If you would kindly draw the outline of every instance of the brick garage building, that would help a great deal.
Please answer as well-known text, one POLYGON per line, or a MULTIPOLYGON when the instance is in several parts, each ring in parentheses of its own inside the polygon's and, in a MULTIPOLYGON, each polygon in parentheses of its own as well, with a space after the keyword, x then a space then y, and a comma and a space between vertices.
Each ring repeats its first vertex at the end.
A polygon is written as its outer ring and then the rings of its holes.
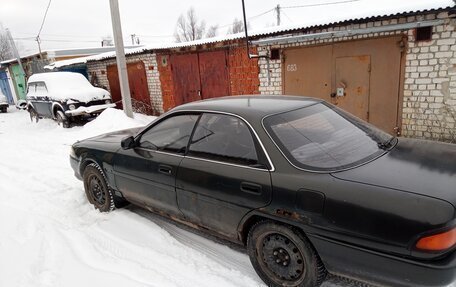
POLYGON ((260 55, 269 57, 260 59, 260 94, 292 94, 319 97, 338 105, 390 133, 396 133, 403 136, 452 142, 456 142, 456 29, 455 8, 453 6, 375 17, 370 17, 314 26, 279 31, 252 42, 258 47, 260 55))
MULTIPOLYGON (((163 113, 163 103, 156 58, 155 54, 148 49, 144 48, 127 50, 126 54, 127 68, 133 107, 136 112, 141 112, 147 114, 158 115, 163 113)), ((121 107, 121 96, 116 63, 115 53, 105 53, 100 55, 88 58, 86 62, 89 79, 94 85, 105 88, 110 91, 113 101, 117 102, 119 107, 121 107)))

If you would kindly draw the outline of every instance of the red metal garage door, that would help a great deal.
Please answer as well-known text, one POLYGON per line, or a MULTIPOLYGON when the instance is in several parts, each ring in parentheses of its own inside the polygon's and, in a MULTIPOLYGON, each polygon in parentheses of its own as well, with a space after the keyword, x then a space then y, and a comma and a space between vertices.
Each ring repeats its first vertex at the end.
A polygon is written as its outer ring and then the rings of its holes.
POLYGON ((216 51, 199 53, 199 62, 200 74, 202 90, 202 99, 226 96, 230 94, 229 88, 228 69, 226 51, 222 50, 223 51, 216 51))
MULTIPOLYGON (((150 100, 150 96, 148 86, 146 73, 144 64, 141 60, 137 62, 127 64, 128 77, 132 102, 133 107, 135 111, 147 114, 154 114, 150 100)), ((117 69, 117 65, 111 65, 107 67, 107 74, 113 101, 116 102, 118 107, 122 108, 121 96, 120 87, 117 69)))
POLYGON ((174 89, 175 95, 174 94, 175 102, 176 106, 185 103, 195 101, 201 99, 201 91, 198 58, 198 54, 185 54, 183 55, 170 55, 170 61, 174 85, 174 89))

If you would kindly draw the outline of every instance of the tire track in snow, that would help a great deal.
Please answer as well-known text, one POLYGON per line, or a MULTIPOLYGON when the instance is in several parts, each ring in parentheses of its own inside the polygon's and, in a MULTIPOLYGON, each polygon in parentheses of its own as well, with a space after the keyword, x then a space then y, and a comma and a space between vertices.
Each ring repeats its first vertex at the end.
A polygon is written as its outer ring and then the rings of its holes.
POLYGON ((253 278, 260 281, 260 279, 253 268, 247 255, 241 246, 235 246, 232 242, 225 241, 203 233, 189 227, 173 222, 140 208, 130 206, 129 209, 138 214, 153 221, 162 228, 168 232, 177 240, 187 247, 194 249, 204 254, 225 267, 239 270, 253 278), (239 250, 234 250, 228 246, 230 246, 239 250), (222 244, 218 243, 217 241, 222 242, 222 244))

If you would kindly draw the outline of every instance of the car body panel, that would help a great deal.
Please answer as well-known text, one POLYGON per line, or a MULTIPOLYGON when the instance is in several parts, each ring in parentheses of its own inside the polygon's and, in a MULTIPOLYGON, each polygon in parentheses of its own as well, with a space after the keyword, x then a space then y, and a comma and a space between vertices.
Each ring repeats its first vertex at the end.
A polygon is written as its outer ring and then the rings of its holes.
POLYGON ((254 209, 263 207, 269 204, 272 198, 272 191, 269 171, 265 169, 259 169, 190 157, 185 157, 179 167, 176 184, 178 205, 181 210, 187 219, 199 225, 212 229, 216 232, 237 240, 237 228, 240 221, 248 212, 254 209), (206 215, 211 213, 211 217, 206 215))
POLYGON ((363 166, 363 168, 346 171, 332 174, 337 178, 345 180, 386 187, 445 200, 456 206, 456 145, 452 144, 437 143, 430 141, 400 138, 396 147, 384 156, 363 166))
POLYGON ((159 152, 142 148, 134 148, 126 150, 121 149, 114 155, 113 167, 116 185, 117 188, 127 200, 144 206, 150 208, 158 209, 166 213, 174 215, 181 215, 177 206, 175 185, 177 170, 182 160, 182 156, 159 152))

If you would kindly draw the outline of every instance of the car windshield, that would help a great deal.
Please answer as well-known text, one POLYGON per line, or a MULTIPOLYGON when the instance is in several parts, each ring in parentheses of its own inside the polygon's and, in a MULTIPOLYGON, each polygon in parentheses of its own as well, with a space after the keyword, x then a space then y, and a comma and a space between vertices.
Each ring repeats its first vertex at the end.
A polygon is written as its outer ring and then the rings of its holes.
POLYGON ((355 117, 337 108, 328 106, 322 103, 318 103, 307 107, 270 116, 264 119, 264 126, 268 132, 287 158, 295 165, 302 168, 314 170, 335 170, 345 168, 373 158, 383 153, 385 148, 389 148, 392 144, 394 138, 390 135, 355 117))

